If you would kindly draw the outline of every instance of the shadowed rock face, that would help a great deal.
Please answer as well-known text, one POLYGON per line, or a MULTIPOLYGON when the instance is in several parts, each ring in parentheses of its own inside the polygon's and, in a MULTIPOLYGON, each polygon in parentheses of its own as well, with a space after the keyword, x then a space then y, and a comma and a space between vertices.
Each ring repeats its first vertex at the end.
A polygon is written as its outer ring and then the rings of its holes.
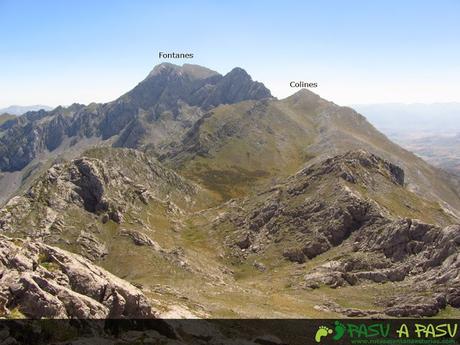
POLYGON ((155 313, 142 292, 133 286, 79 256, 57 248, 49 246, 39 242, 8 238, 0 235, 0 314, 8 313, 8 310, 16 309, 29 318, 155 318, 155 313))
POLYGON ((98 168, 96 163, 85 159, 79 159, 74 161, 74 165, 78 169, 78 173, 71 172, 71 175, 76 179, 75 184, 77 188, 77 192, 82 199, 85 209, 91 212, 104 211, 107 209, 107 204, 103 202, 104 188, 104 184, 108 184, 108 177, 103 174, 98 168))

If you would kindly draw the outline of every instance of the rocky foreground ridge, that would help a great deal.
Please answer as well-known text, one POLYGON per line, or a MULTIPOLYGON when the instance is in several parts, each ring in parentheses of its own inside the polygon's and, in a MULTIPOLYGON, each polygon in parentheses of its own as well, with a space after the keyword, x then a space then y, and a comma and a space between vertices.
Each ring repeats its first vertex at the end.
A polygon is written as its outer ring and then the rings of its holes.
POLYGON ((0 306, 2 315, 7 315, 14 311, 29 318, 92 318, 96 319, 107 318, 155 318, 155 313, 147 299, 140 290, 128 283, 79 256, 58 248, 49 246, 43 243, 24 239, 13 239, 0 235, 0 306))

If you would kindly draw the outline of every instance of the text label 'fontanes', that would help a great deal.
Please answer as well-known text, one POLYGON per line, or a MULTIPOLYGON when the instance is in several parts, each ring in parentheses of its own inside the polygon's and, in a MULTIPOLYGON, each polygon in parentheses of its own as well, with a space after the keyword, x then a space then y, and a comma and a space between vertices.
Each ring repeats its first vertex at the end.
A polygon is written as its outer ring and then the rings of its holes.
POLYGON ((158 56, 159 56, 160 59, 191 59, 195 56, 194 55, 193 53, 174 53, 176 52, 171 53, 159 52, 158 56))

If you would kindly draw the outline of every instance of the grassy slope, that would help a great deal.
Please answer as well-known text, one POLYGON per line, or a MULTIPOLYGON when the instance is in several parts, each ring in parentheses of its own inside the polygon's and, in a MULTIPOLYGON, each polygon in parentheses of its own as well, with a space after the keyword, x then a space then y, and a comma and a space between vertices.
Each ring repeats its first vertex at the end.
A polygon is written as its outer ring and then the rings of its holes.
POLYGON ((197 134, 193 139, 193 144, 199 143, 202 148, 207 151, 207 155, 197 155, 191 150, 184 150, 174 157, 170 164, 178 168, 181 173, 200 182, 208 188, 217 192, 225 199, 244 195, 255 186, 274 178, 286 176, 295 172, 309 158, 304 149, 311 143, 314 136, 314 129, 312 125, 300 123, 275 102, 271 100, 262 102, 247 101, 234 105, 224 105, 213 110, 210 116, 206 118, 197 130, 197 134))

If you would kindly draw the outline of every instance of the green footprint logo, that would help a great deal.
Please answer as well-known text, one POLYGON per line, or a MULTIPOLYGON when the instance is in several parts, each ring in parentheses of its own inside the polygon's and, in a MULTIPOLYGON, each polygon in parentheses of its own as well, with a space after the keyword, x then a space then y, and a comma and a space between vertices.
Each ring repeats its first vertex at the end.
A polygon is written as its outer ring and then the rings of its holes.
POLYGON ((333 339, 337 341, 341 339, 344 336, 346 329, 345 325, 339 321, 335 321, 335 330, 334 334, 333 339))
POLYGON ((325 326, 319 326, 319 327, 315 335, 315 341, 318 343, 320 343, 322 338, 327 336, 333 333, 333 330, 325 326))

